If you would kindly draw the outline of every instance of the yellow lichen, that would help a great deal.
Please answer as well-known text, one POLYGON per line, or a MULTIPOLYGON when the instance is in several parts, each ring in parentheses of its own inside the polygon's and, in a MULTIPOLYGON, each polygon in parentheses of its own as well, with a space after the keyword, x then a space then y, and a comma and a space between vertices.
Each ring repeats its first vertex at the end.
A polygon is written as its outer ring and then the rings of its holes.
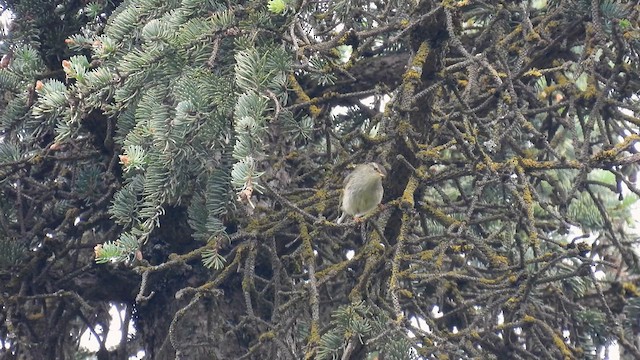
POLYGON ((433 250, 426 250, 421 252, 419 258, 424 261, 428 261, 432 259, 435 253, 433 250))
POLYGON ((402 206, 405 207, 413 208, 415 204, 414 203, 414 194, 417 188, 418 184, 418 180, 415 176, 411 176, 405 188, 402 198, 402 206))
POLYGON ((557 72, 553 75, 555 75, 555 78, 557 85, 563 87, 568 85, 571 84, 571 83, 565 75, 561 73, 557 72))
POLYGON ((561 24, 559 23, 561 22, 553 20, 555 21, 549 21, 547 24, 547 30, 558 27, 561 24))
POLYGON ((259 337, 259 341, 262 342, 270 341, 276 337, 275 333, 272 331, 266 331, 268 332, 262 333, 259 337))
POLYGON ((627 282, 623 284, 623 289, 630 295, 634 297, 640 297, 640 293, 638 290, 638 289, 635 284, 627 282))
POLYGON ((426 58, 429 53, 429 47, 427 42, 422 42, 420 46, 409 67, 403 75, 403 80, 405 84, 405 92, 410 91, 412 94, 414 86, 409 84, 420 80, 422 73, 422 69, 426 60, 426 58))
POLYGON ((527 34, 527 36, 525 36, 525 41, 531 42, 535 41, 539 41, 541 39, 540 35, 535 32, 530 32, 532 33, 527 34))
POLYGON ((538 78, 544 75, 542 73, 539 69, 535 68, 534 68, 524 73, 524 76, 530 76, 538 78))
POLYGON ((459 224, 460 222, 454 218, 446 214, 441 210, 437 208, 431 206, 426 203, 422 204, 422 209, 424 210, 437 221, 443 226, 448 227, 454 224, 459 224))
POLYGON ((509 309, 513 309, 520 301, 519 299, 515 297, 512 297, 507 300, 506 305, 509 309))
MULTIPOLYGON (((307 95, 298 82, 296 78, 292 73, 288 77, 289 83, 292 89, 301 101, 308 102, 312 99, 307 95)), ((321 109, 315 105, 309 105, 309 111, 312 117, 315 118, 321 113, 321 109)))
POLYGON ((614 159, 620 152, 625 150, 632 144, 640 140, 640 135, 633 134, 625 137, 623 141, 619 143, 611 149, 602 151, 592 156, 591 160, 597 162, 604 160, 614 159))
POLYGON ((553 336, 553 341, 556 346, 560 351, 564 357, 566 359, 570 359, 572 358, 572 354, 571 352, 563 340, 558 334, 554 333, 553 336))
POLYGON ((500 255, 495 254, 489 259, 492 267, 497 268, 501 268, 506 266, 509 264, 508 259, 507 257, 500 255))
POLYGON ((599 95, 599 93, 595 85, 593 84, 588 84, 586 88, 582 93, 582 98, 586 99, 587 100, 593 99, 599 95))
POLYGON ((404 73, 403 78, 404 81, 411 80, 419 80, 421 76, 421 73, 413 69, 409 69, 404 73))
POLYGON ((450 249, 455 253, 462 253, 471 251, 474 247, 473 246, 468 244, 463 244, 465 245, 454 245, 450 246, 450 249))

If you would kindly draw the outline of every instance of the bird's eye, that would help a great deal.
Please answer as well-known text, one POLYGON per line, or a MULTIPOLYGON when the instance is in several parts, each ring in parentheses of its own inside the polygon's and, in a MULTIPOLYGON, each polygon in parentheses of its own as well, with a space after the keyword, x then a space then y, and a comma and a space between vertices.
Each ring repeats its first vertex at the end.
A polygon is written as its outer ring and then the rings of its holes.
POLYGON ((385 169, 381 167, 378 163, 372 162, 371 165, 375 171, 384 176, 386 175, 386 173, 385 169))

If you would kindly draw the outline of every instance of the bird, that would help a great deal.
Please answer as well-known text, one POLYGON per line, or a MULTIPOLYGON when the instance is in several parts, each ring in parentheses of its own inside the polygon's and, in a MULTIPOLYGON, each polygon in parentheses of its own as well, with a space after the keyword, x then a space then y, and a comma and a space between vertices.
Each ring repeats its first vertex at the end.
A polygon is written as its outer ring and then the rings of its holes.
POLYGON ((342 216, 337 220, 338 224, 342 223, 349 215, 357 219, 373 210, 381 203, 384 191, 382 183, 382 178, 386 177, 386 171, 381 165, 375 162, 368 162, 370 163, 358 164, 355 168, 344 180, 344 188, 341 201, 342 216))

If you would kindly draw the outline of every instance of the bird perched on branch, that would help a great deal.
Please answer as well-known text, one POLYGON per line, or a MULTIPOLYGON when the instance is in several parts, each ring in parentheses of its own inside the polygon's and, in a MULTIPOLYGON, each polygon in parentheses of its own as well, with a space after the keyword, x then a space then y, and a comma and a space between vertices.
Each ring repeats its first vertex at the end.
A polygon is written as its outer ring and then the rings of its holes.
POLYGON ((381 202, 383 194, 382 178, 386 176, 386 171, 382 166, 374 162, 357 165, 354 170, 345 178, 341 203, 342 215, 336 222, 341 223, 349 216, 356 218, 363 216, 376 208, 381 202))

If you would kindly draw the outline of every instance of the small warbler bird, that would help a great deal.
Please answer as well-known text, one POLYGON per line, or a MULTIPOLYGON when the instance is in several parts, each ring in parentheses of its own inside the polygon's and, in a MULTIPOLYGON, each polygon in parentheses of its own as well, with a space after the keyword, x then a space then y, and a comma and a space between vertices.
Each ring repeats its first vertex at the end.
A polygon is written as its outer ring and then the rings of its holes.
POLYGON ((383 194, 382 178, 386 176, 386 171, 382 166, 374 162, 357 165, 354 170, 345 178, 341 203, 342 215, 336 222, 341 223, 349 216, 357 218, 363 216, 376 208, 381 202, 383 194))

